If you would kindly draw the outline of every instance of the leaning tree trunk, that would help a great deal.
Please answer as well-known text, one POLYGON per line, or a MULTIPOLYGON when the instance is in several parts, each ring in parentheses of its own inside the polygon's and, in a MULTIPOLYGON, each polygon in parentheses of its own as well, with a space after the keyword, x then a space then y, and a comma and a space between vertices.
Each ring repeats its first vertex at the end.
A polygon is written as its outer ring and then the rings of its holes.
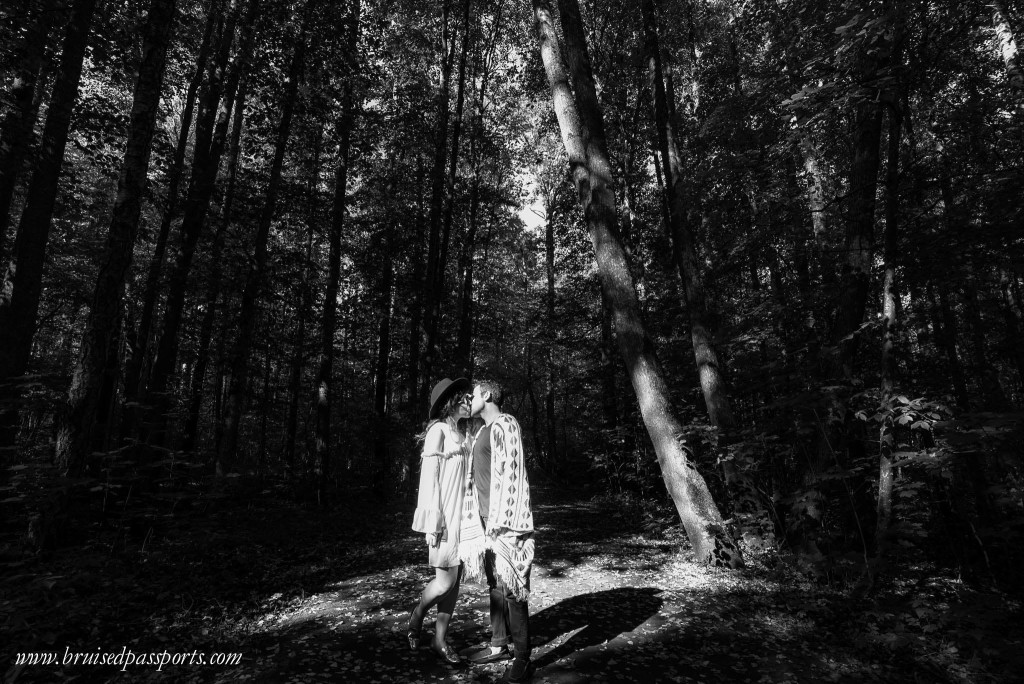
POLYGON ((106 441, 107 422, 98 418, 109 414, 108 410, 98 410, 101 386, 105 380, 113 386, 118 366, 109 367, 106 362, 119 342, 114 334, 119 328, 126 278, 131 265, 138 228, 142 199, 146 186, 155 124, 164 74, 167 50, 174 23, 176 0, 153 0, 143 32, 142 55, 130 118, 128 138, 110 224, 104 261, 100 268, 74 374, 69 393, 67 410, 60 420, 56 444, 56 462, 65 474, 79 475, 89 454, 106 441))
MULTIPOLYGON (((299 38, 293 53, 284 97, 265 203, 260 217, 254 242, 254 256, 244 286, 239 314, 239 331, 232 354, 231 373, 225 407, 224 433, 217 459, 217 470, 219 474, 225 473, 233 466, 238 440, 243 405, 248 389, 249 360, 255 324, 259 294, 262 289, 268 255, 268 244, 270 229, 276 212, 282 177, 283 164, 300 82, 303 74, 308 16, 303 21, 299 38)), ((307 5, 303 12, 310 11, 307 5)))
POLYGON ((331 222, 329 233, 328 271, 321 322, 320 353, 316 382, 317 393, 316 406, 315 457, 319 503, 324 506, 327 502, 327 481, 330 474, 331 456, 331 405, 333 400, 334 340, 337 329, 337 300, 339 291, 342 237, 345 226, 349 156, 352 129, 354 124, 355 90, 359 67, 358 52, 360 0, 353 0, 348 31, 348 72, 345 82, 341 116, 337 127, 340 136, 331 222))
MULTIPOLYGON (((675 139, 664 81, 657 28, 657 19, 653 0, 643 0, 641 5, 647 45, 650 75, 653 85, 655 119, 662 170, 668 195, 668 211, 674 259, 683 288, 683 297, 689 316, 692 343, 699 378, 711 424, 719 430, 720 449, 724 450, 735 437, 736 426, 721 363, 714 345, 716 333, 712 314, 704 291, 696 250, 694 230, 687 216, 688 211, 682 158, 675 139)), ((723 470, 734 502, 735 514, 739 519, 743 537, 760 546, 774 544, 773 523, 761 502, 755 486, 730 458, 722 458, 723 470)), ((566 30, 567 42, 570 31, 566 30)))
MULTIPOLYGON (((603 130, 602 114, 594 91, 593 78, 585 43, 580 43, 570 56, 574 69, 571 85, 564 66, 548 0, 533 0, 532 4, 540 50, 573 180, 594 247, 602 285, 612 308, 619 347, 632 383, 668 489, 699 560, 729 567, 742 567, 743 559, 728 531, 704 480, 692 462, 692 453, 683 436, 684 430, 671 406, 667 386, 651 340, 645 329, 628 262, 618 232, 611 172, 603 130)), ((578 6, 571 0, 569 17, 578 17, 578 6)))
MULTIPOLYGON (((220 0, 214 0, 210 4, 202 41, 196 59, 195 71, 187 89, 175 151, 168 172, 168 186, 163 215, 148 270, 135 345, 126 364, 125 379, 126 403, 133 403, 137 399, 142 368, 149 352, 156 303, 171 225, 176 213, 180 183, 183 175, 185 155, 188 147, 198 92, 203 80, 213 39, 214 27, 221 20, 220 0)), ((216 117, 216 103, 209 107, 208 117, 216 117)), ((219 64, 215 69, 215 75, 224 67, 219 64)), ((133 408, 128 411, 133 417, 136 412, 133 408)), ((223 56, 227 60, 227 50, 222 50, 223 56)))
MULTIPOLYGON (((195 151, 188 191, 184 206, 177 255, 169 276, 162 329, 150 380, 145 395, 149 405, 150 416, 146 439, 151 444, 163 445, 171 400, 169 385, 176 371, 181 328, 194 253, 200 237, 206 225, 208 210, 215 188, 217 173, 225 145, 234 102, 242 75, 248 71, 253 47, 253 25, 256 19, 257 5, 255 0, 250 0, 242 24, 239 48, 228 68, 222 97, 211 96, 207 106, 217 109, 216 122, 207 120, 201 131, 197 129, 195 151)), ((224 39, 230 43, 230 32, 224 39)))
POLYGON ((47 244, 58 191, 58 184, 71 122, 72 109, 76 101, 84 57, 97 0, 74 0, 61 51, 60 69, 53 88, 35 167, 18 227, 12 260, 0 288, 0 448, 14 446, 18 425, 17 398, 19 394, 17 378, 25 373, 28 367, 42 289, 42 283, 47 244))
POLYGON ((10 223, 10 213, 18 176, 28 150, 38 112, 36 92, 46 55, 46 51, 56 0, 39 0, 37 10, 26 27, 24 37, 17 49, 14 82, 9 97, 13 104, 0 126, 0 264, 4 263, 4 255, 7 229, 10 223))

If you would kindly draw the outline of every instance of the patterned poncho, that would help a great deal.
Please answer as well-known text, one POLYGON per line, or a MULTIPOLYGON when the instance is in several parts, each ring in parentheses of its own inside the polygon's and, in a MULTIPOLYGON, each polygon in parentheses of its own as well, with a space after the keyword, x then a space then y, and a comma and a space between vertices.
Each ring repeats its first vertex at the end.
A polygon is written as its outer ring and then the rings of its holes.
POLYGON ((482 559, 484 550, 489 548, 495 553, 495 573, 519 600, 527 600, 529 595, 529 572, 534 557, 533 522, 528 478, 526 474, 521 430, 515 418, 507 414, 500 414, 491 426, 490 435, 491 457, 491 489, 486 531, 482 529, 472 472, 469 468, 467 475, 459 556, 466 564, 466 572, 471 577, 480 578, 482 574, 482 559), (524 535, 531 536, 517 549, 517 540, 524 535))

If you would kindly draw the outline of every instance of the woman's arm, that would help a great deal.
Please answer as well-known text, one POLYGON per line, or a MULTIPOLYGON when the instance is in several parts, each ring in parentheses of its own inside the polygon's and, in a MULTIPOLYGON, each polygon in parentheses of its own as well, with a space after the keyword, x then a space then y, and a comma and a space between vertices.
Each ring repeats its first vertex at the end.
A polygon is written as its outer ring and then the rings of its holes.
POLYGON ((414 531, 430 534, 441 534, 444 528, 444 520, 441 508, 441 493, 439 483, 440 454, 443 447, 443 433, 441 424, 437 423, 429 429, 425 439, 422 457, 417 506, 412 527, 414 531))

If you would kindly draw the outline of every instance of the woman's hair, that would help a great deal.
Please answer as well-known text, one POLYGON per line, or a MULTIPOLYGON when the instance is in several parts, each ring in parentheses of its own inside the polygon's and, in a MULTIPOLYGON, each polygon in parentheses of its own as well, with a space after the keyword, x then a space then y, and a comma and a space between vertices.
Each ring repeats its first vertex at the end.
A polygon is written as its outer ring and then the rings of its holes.
MULTIPOLYGON (((417 442, 424 442, 427 434, 432 426, 436 423, 446 421, 452 416, 457 414, 458 407, 463 398, 463 393, 457 392, 450 396, 441 409, 439 417, 430 420, 426 423, 422 432, 416 435, 417 442)), ((466 419, 458 419, 456 422, 456 428, 461 434, 466 435, 466 419)))

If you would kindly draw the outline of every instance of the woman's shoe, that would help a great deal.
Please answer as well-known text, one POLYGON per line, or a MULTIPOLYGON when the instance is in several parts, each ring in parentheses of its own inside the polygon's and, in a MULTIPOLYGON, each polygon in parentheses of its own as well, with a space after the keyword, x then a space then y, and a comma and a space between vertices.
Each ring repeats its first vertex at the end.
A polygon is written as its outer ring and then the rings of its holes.
POLYGON ((406 634, 409 648, 412 651, 416 651, 420 649, 421 641, 420 630, 409 629, 406 634))
POLYGON ((443 662, 450 666, 459 666, 465 663, 460 656, 446 643, 439 648, 436 644, 432 644, 432 649, 443 662))

